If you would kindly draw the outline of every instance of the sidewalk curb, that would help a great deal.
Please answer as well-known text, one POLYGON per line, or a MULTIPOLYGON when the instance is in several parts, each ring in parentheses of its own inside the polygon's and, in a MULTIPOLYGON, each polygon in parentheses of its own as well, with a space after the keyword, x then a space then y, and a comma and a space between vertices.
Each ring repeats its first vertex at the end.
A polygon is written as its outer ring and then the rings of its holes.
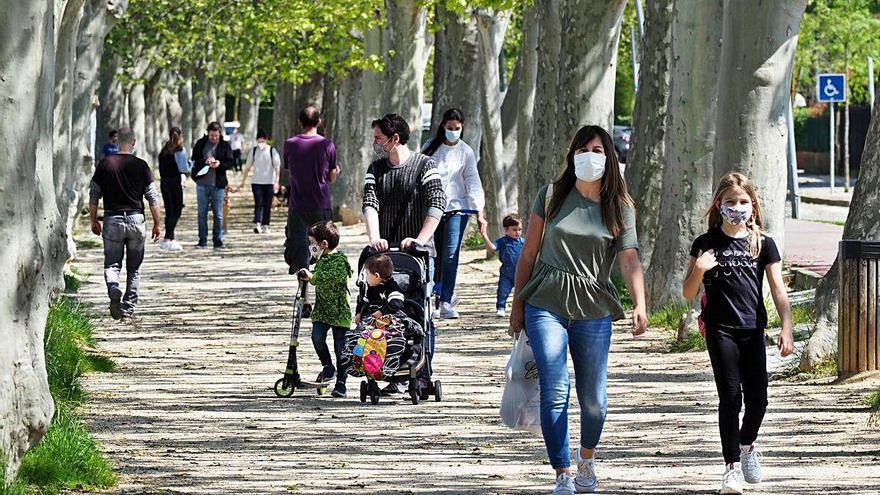
POLYGON ((809 196, 801 194, 800 197, 801 200, 806 203, 823 205, 834 206, 848 207, 852 204, 850 200, 842 199, 834 199, 819 197, 809 196))

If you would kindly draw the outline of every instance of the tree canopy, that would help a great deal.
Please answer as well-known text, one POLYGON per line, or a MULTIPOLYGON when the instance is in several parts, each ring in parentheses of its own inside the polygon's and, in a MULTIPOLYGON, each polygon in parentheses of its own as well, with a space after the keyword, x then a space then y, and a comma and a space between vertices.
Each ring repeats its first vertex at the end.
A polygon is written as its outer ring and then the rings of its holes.
POLYGON ((794 83, 795 89, 809 99, 814 100, 818 74, 834 72, 847 73, 849 98, 852 103, 869 103, 867 57, 880 57, 880 23, 880 0, 812 0, 808 6, 802 22, 795 62, 794 83))

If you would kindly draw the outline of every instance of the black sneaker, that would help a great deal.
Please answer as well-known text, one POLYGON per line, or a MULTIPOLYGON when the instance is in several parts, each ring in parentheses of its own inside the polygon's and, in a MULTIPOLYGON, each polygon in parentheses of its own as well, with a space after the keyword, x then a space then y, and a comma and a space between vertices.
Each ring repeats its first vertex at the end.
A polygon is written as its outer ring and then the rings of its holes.
POLYGON ((109 306, 111 317, 116 320, 120 320, 123 316, 123 312, 121 304, 122 291, 118 288, 111 289, 109 293, 110 301, 110 306, 109 306))
POLYGON ((226 245, 224 243, 220 242, 221 243, 215 243, 213 247, 215 249, 226 249, 226 245))
POLYGON ((316 379, 316 383, 328 382, 336 378, 336 370, 331 366, 326 366, 318 375, 316 379))
POLYGON ((347 392, 345 383, 341 382, 337 382, 332 392, 331 391, 331 396, 335 398, 345 398, 347 392))
POLYGON ((203 243, 199 242, 195 247, 199 249, 206 249, 207 247, 207 242, 203 243))

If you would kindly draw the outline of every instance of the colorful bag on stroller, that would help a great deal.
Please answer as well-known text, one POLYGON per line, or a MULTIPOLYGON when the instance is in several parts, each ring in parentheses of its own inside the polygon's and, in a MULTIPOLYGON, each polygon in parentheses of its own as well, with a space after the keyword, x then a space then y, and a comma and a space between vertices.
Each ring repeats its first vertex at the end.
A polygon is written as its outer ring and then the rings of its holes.
POLYGON ((367 316, 354 330, 347 332, 345 348, 342 355, 342 364, 350 375, 358 377, 367 376, 376 380, 381 380, 393 376, 401 366, 407 345, 406 332, 407 328, 400 318, 392 315, 386 315, 377 319, 367 316))

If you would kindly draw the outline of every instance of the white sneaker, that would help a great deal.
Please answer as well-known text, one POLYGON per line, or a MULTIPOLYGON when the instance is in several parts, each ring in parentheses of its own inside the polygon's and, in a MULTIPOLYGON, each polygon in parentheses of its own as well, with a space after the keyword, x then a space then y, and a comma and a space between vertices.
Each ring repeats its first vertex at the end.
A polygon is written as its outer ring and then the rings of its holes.
POLYGON ((496 312, 496 316, 501 317, 506 317, 506 313, 504 309, 498 309, 496 312))
POLYGON ((732 494, 741 495, 743 492, 744 478, 740 463, 733 463, 735 464, 728 465, 722 481, 722 485, 719 494, 732 494))
POLYGON ((260 231, 261 233, 265 234, 270 233, 269 225, 262 225, 260 231))
POLYGON ((177 242, 172 240, 169 244, 168 250, 171 251, 182 251, 183 249, 182 245, 181 245, 177 242))
POLYGON ((574 484, 574 476, 563 472, 556 477, 556 483, 555 488, 552 493, 552 495, 575 495, 574 484))
POLYGON ((583 459, 581 456, 579 447, 576 451, 576 456, 578 468, 574 483, 576 493, 590 493, 595 492, 598 486, 598 481, 595 472, 594 458, 583 459))
POLYGON ((159 248, 163 250, 170 250, 171 248, 171 242, 173 241, 169 241, 170 240, 164 240, 159 244, 159 248))
POLYGON ((460 316, 458 312, 454 309, 450 303, 442 302, 440 310, 440 317, 443 319, 458 319, 460 316))
POLYGON ((254 227, 253 231, 256 235, 257 234, 261 233, 261 224, 257 223, 254 223, 254 227))
POLYGON ((754 445, 745 445, 740 446, 741 452, 741 467, 744 479, 748 483, 753 484, 761 482, 762 477, 761 464, 762 456, 754 447, 754 445))

